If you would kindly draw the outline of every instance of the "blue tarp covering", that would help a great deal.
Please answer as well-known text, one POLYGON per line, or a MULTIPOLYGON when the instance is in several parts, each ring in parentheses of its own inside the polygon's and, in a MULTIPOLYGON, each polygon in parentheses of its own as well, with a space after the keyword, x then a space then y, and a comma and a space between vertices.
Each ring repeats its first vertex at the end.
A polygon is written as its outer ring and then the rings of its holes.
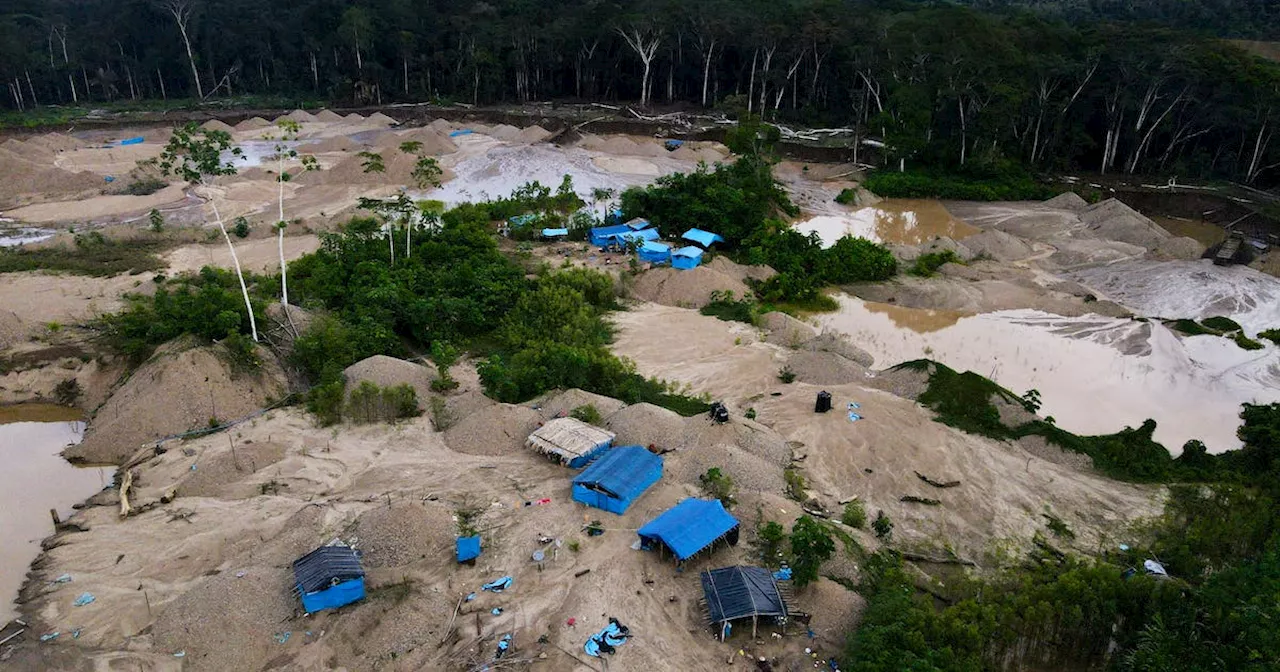
POLYGON ((459 563, 475 559, 481 555, 481 537, 477 535, 469 537, 458 537, 456 540, 456 556, 459 563))
POLYGON ((638 257, 643 261, 651 263, 670 263, 671 259, 671 247, 662 243, 651 241, 647 241, 638 248, 638 257))
POLYGON ((674 151, 680 147, 685 143, 681 140, 675 139, 669 139, 664 142, 665 148, 669 151, 674 151))
POLYGON ((546 238, 561 237, 567 237, 569 230, 566 228, 544 228, 541 232, 542 237, 546 238))
POLYGON ((584 646, 584 652, 593 657, 600 657, 601 653, 613 653, 615 648, 625 643, 629 637, 629 629, 611 617, 609 625, 587 640, 584 646))
POLYGON ((121 140, 119 144, 123 146, 138 144, 141 144, 145 139, 141 136, 137 136, 121 140))
POLYGON ((683 239, 692 241, 705 248, 716 242, 725 242, 723 237, 717 234, 696 228, 692 228, 681 235, 683 239))
POLYGON ((630 232, 630 228, 623 224, 592 228, 590 232, 590 241, 592 245, 599 246, 604 246, 612 242, 612 237, 618 234, 630 232))
POLYGON ((321 610, 340 607, 362 599, 365 595, 364 572, 360 565, 358 553, 354 549, 344 546, 323 546, 294 561, 295 585, 307 613, 314 613, 321 610))
POLYGON ((691 246, 687 246, 676 250, 672 252, 672 266, 677 269, 688 270, 697 267, 701 262, 704 251, 700 248, 691 246))
POLYGON ((626 221, 626 226, 632 230, 638 231, 652 227, 652 223, 645 219, 641 218, 635 218, 627 222, 626 221))
POLYGON ((461 129, 450 132, 449 137, 457 137, 471 134, 474 132, 469 129, 461 129))
POLYGON ((611 236, 613 244, 621 245, 625 245, 627 241, 634 240, 639 244, 645 241, 654 241, 660 239, 660 232, 656 229, 651 228, 642 230, 631 230, 611 236))
POLYGON ((521 227, 531 223, 538 219, 538 215, 531 213, 525 213, 527 214, 517 215, 509 218, 508 222, 514 226, 521 227))
POLYGON ((725 510, 720 501, 691 498, 682 501, 637 530, 643 545, 651 547, 658 542, 667 546, 679 560, 685 560, 736 529, 740 523, 725 510))
POLYGON ((624 513, 634 500, 662 477, 663 458, 638 445, 615 447, 605 453, 573 479, 572 500, 620 515, 624 513))

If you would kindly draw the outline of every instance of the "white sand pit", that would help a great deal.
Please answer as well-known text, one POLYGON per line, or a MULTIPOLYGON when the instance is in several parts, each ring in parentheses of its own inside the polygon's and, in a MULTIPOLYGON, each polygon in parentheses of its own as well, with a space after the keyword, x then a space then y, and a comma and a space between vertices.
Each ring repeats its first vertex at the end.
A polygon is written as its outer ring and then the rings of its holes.
POLYGON ((201 128, 208 131, 220 131, 230 133, 235 130, 233 127, 217 119, 212 119, 201 124, 201 128))
POLYGON ((314 115, 314 120, 320 122, 330 123, 343 121, 343 117, 340 115, 326 108, 322 110, 314 115))
POLYGON ((542 419, 536 411, 526 407, 507 404, 496 404, 478 410, 462 418, 445 432, 445 443, 451 450, 468 455, 495 456, 516 454, 523 450, 527 438, 541 423, 542 419))

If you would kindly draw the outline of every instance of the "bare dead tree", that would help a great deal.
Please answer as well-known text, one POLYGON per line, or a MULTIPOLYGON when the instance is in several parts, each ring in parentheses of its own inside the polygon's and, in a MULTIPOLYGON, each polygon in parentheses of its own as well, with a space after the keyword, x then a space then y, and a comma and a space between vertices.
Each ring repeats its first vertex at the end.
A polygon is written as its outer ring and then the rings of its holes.
POLYGON ((651 67, 663 38, 661 31, 654 28, 633 26, 625 30, 621 28, 616 29, 618 33, 637 54, 643 64, 643 73, 640 106, 647 106, 649 101, 649 94, 651 67))
POLYGON ((194 59, 193 51, 188 31, 189 24, 196 6, 194 0, 163 0, 160 7, 172 15, 179 29, 187 54, 197 92, 197 96, 202 99, 205 97, 197 68, 194 59))

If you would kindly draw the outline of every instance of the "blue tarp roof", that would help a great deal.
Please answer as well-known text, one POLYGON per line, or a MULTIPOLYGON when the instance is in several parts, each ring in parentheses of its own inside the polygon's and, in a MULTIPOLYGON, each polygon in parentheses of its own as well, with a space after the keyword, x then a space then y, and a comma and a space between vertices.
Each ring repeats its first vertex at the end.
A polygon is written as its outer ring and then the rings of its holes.
POLYGON ((692 246, 686 246, 673 251, 671 255, 677 256, 697 258, 701 258, 705 252, 700 248, 692 246))
POLYGON ((708 546, 739 525, 738 521, 726 511, 720 501, 691 498, 682 501, 639 529, 637 534, 643 538, 660 540, 681 560, 687 559, 708 546))
POLYGON ((751 616, 786 616, 788 612, 774 576, 768 569, 748 566, 736 566, 702 572, 700 577, 711 621, 717 623, 751 616))
POLYGON ((696 228, 692 228, 681 235, 683 239, 689 240, 706 247, 716 242, 725 242, 724 238, 717 234, 696 228))
POLYGON ((629 240, 644 241, 653 241, 660 238, 660 232, 656 229, 651 228, 640 230, 630 230, 610 236, 620 242, 624 242, 629 240))
POLYGON ((591 238, 600 238, 612 236, 618 234, 630 232, 631 230, 627 225, 623 224, 600 227, 595 227, 591 229, 591 238))
POLYGON ((569 232, 568 228, 543 228, 540 234, 544 237, 552 237, 567 236, 569 232))
POLYGON ((645 252, 659 254, 669 254, 671 250, 671 246, 667 244, 650 240, 647 240, 638 248, 640 252, 645 252))
POLYGON ((518 226, 523 226, 538 219, 538 215, 531 213, 527 213, 510 217, 508 221, 512 224, 518 226))
POLYGON ((293 568, 297 585, 301 593, 310 593, 329 588, 335 581, 340 582, 364 577, 364 572, 360 565, 359 558, 356 550, 345 546, 323 546, 294 561, 293 568))
POLYGON ((654 465, 661 465, 663 461, 661 457, 650 452, 641 445, 615 447, 604 454, 573 479, 573 484, 588 486, 620 499, 630 499, 642 493, 653 482, 647 480, 654 465))
POLYGON ((645 219, 641 218, 635 218, 625 223, 625 225, 632 230, 641 230, 646 229, 652 226, 652 223, 645 219))

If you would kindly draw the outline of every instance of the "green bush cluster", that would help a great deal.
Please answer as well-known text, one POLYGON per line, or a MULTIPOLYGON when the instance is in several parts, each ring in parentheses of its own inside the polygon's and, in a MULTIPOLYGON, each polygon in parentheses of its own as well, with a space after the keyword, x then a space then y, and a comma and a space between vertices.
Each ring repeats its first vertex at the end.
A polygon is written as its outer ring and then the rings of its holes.
POLYGON ((385 387, 381 387, 368 380, 361 382, 351 393, 345 405, 344 416, 357 423, 368 423, 389 421, 415 416, 420 413, 416 391, 411 385, 405 384, 385 387))
POLYGON ((126 273, 139 273, 164 269, 165 265, 158 255, 168 244, 157 238, 139 237, 128 240, 109 239, 96 232, 76 235, 73 245, 0 247, 0 273, 46 270, 98 277, 104 277, 126 273))
POLYGON ((987 175, 972 175, 917 171, 913 172, 875 171, 866 176, 862 186, 880 196, 890 198, 933 198, 953 200, 989 201, 1045 200, 1058 194, 1060 190, 1038 182, 1028 175, 1014 171, 987 175))
POLYGON ((736 487, 731 477, 726 474, 718 467, 712 467, 699 477, 699 483, 704 494, 721 502, 726 509, 731 509, 736 503, 735 497, 736 487))
POLYGON ((723 321, 737 321, 749 324, 754 324, 757 317, 757 304, 748 296, 736 300, 732 291, 722 292, 718 290, 711 293, 709 303, 700 309, 700 314, 716 317, 723 321))
POLYGON ((930 277, 934 275, 940 267, 948 263, 952 263, 959 262, 959 259, 953 250, 942 250, 944 251, 926 253, 919 256, 908 273, 920 277, 930 277))
POLYGON ((165 188, 168 184, 166 181, 152 177, 142 177, 131 182, 124 188, 124 193, 128 195, 139 196, 144 196, 153 194, 165 188))

